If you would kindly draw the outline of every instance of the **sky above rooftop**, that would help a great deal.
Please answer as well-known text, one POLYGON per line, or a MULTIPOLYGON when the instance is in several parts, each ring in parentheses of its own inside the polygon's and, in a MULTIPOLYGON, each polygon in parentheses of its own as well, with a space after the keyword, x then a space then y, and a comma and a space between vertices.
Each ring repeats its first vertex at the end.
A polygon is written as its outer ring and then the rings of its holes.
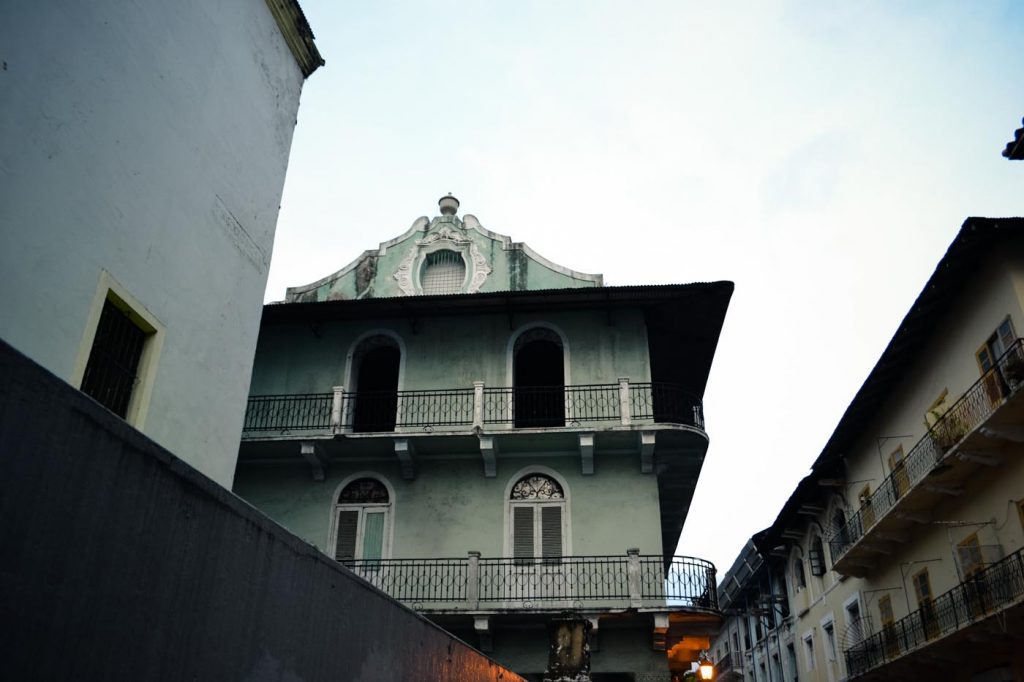
POLYGON ((711 445, 678 552, 708 558, 725 572, 748 537, 769 524, 815 457, 966 217, 1024 215, 1024 162, 1009 162, 999 154, 1024 115, 1024 3, 1010 1, 830 3, 771 0, 755 2, 346 2, 301 0, 327 64, 304 87, 278 226, 266 300, 281 300, 286 287, 309 283, 344 266, 363 251, 405 231, 419 215, 437 215, 437 198, 451 191, 486 228, 526 242, 543 256, 578 271, 603 273, 608 285, 730 280, 737 283, 704 400, 711 445))

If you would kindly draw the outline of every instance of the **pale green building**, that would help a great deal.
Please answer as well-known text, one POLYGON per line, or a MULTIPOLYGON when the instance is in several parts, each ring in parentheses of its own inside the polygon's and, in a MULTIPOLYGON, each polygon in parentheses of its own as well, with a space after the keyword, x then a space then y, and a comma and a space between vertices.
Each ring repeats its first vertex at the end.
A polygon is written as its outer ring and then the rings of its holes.
POLYGON ((530 679, 588 667, 593 680, 669 680, 670 668, 687 670, 719 622, 714 567, 699 559, 673 556, 708 445, 701 400, 733 285, 728 282, 657 286, 604 287, 602 277, 554 265, 523 244, 484 229, 472 215, 457 216, 458 202, 450 195, 440 201, 442 216, 417 219, 409 230, 320 281, 289 289, 285 301, 265 306, 234 488, 239 495, 371 582, 530 679))

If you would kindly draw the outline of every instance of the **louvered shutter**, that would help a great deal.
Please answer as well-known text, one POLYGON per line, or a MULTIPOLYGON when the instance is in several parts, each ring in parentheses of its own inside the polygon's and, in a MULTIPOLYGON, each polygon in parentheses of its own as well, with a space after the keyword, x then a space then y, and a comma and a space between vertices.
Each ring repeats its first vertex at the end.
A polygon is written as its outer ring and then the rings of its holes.
POLYGON ((516 506, 512 508, 513 516, 512 554, 517 564, 532 563, 528 561, 534 557, 534 511, 532 506, 516 506))
POLYGON ((343 510, 338 512, 335 557, 336 561, 352 561, 355 557, 356 542, 359 516, 359 510, 343 510))
POLYGON ((1004 352, 1010 348, 1011 348, 1015 340, 1015 334, 1011 320, 1008 316, 1001 325, 1000 324, 997 330, 998 335, 1001 342, 1002 348, 999 349, 1000 353, 1004 352))
POLYGON ((561 562, 562 550, 562 506, 542 506, 541 510, 541 555, 545 564, 557 564, 561 562))

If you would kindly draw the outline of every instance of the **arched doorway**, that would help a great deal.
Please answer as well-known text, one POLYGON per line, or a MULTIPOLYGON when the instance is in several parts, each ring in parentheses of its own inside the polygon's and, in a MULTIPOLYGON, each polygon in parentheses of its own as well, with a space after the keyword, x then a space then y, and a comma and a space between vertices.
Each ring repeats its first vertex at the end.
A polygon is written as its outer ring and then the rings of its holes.
POLYGON ((394 340, 387 336, 377 335, 363 341, 357 349, 354 360, 356 371, 356 384, 354 410, 352 426, 354 432, 393 431, 395 427, 398 398, 397 392, 401 359, 401 352, 394 340))
POLYGON ((556 332, 545 328, 534 328, 523 333, 516 340, 513 359, 513 411, 515 427, 562 427, 565 423, 564 353, 561 339, 556 332))

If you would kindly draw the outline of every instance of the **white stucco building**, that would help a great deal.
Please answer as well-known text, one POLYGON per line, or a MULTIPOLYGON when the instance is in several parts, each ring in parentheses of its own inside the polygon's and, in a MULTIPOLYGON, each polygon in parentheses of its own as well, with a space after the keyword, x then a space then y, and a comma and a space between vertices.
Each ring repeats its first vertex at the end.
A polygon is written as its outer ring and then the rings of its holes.
POLYGON ((69 383, 83 390, 222 485, 231 486, 281 194, 303 80, 323 63, 296 0, 78 3, 35 0, 14 0, 0 5, 0 178, 0 337, 69 383))

